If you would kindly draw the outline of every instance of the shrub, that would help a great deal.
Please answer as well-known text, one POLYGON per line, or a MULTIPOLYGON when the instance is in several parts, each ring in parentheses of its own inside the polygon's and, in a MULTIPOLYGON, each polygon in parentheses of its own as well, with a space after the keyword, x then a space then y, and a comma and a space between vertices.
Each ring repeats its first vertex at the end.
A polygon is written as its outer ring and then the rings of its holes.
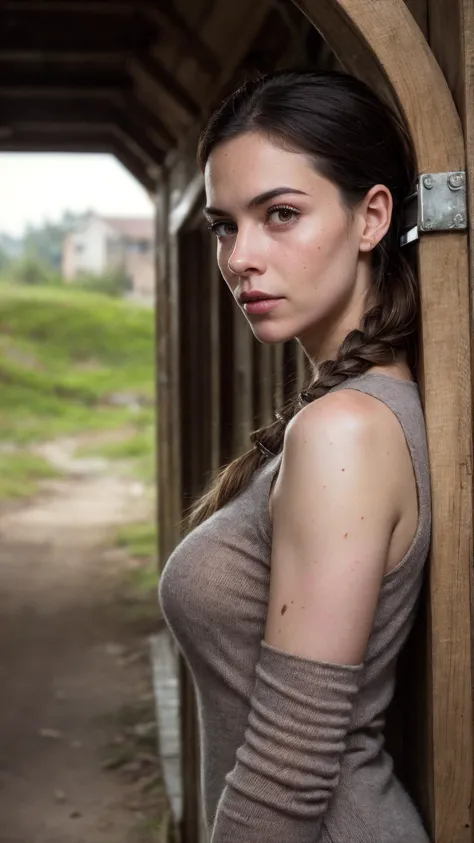
POLYGON ((31 255, 25 255, 9 263, 5 270, 9 280, 13 283, 29 286, 59 286, 62 282, 60 275, 37 258, 31 255))
POLYGON ((90 274, 81 276, 74 281, 74 285, 79 288, 91 292, 95 292, 114 297, 118 297, 122 296, 131 289, 130 279, 122 268, 117 268, 99 275, 90 274))

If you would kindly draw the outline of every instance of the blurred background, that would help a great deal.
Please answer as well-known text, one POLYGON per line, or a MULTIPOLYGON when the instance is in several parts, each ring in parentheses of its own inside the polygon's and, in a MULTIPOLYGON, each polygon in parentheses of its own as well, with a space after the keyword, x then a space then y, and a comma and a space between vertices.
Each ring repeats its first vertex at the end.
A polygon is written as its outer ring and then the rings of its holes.
POLYGON ((170 812, 163 786, 158 746, 148 638, 159 626, 157 600, 155 441, 156 437, 154 305, 155 291, 155 227, 153 202, 147 190, 110 154, 4 153, 0 155, 0 493, 0 593, 2 598, 0 660, 2 699, 0 723, 0 841, 20 841, 162 841, 170 837, 170 812))

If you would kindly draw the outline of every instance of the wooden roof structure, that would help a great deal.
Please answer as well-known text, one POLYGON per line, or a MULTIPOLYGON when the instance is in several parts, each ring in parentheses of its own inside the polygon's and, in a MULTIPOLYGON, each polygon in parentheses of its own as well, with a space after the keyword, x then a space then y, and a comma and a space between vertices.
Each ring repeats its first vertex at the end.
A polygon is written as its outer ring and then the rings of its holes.
MULTIPOLYGON (((147 189, 154 190, 158 169, 170 150, 178 148, 196 130, 248 49, 250 39, 268 14, 271 3, 242 0, 235 4, 209 0, 4 0, 0 5, 0 151, 101 151, 114 153, 147 189)), ((276 3, 267 26, 269 36, 260 57, 269 64, 277 60, 283 46, 278 36, 282 17, 291 20, 297 11, 276 3)))

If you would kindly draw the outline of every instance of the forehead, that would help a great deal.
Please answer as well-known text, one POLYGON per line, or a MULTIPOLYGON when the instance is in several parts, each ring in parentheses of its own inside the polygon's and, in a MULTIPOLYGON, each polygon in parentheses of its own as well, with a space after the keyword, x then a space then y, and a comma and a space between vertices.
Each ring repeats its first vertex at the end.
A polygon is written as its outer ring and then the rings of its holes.
POLYGON ((307 190, 309 181, 316 173, 308 159, 303 153, 285 150, 261 135, 253 133, 246 134, 220 144, 211 153, 205 169, 205 183, 207 203, 215 205, 243 200, 248 201, 251 197, 271 190, 281 184, 287 184, 296 189, 307 190))

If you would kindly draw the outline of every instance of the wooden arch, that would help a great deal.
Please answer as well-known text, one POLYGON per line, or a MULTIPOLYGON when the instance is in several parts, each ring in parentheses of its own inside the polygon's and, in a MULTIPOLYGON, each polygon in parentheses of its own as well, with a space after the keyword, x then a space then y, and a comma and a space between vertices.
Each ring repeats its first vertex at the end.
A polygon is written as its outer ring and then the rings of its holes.
MULTIPOLYGON (((429 584, 428 616, 426 624, 427 661, 425 721, 418 724, 424 732, 415 750, 425 747, 419 791, 433 840, 437 843, 465 843, 472 840, 471 811, 473 750, 470 579, 472 559, 471 403, 468 239, 465 233, 423 236, 419 249, 423 334, 423 391, 428 432, 433 492, 433 532, 429 584)), ((395 101, 406 117, 416 147, 419 173, 466 169, 463 130, 448 84, 429 46, 403 0, 292 0, 324 37, 344 67, 395 101)), ((456 15, 463 2, 445 5, 446 15, 456 15)))

